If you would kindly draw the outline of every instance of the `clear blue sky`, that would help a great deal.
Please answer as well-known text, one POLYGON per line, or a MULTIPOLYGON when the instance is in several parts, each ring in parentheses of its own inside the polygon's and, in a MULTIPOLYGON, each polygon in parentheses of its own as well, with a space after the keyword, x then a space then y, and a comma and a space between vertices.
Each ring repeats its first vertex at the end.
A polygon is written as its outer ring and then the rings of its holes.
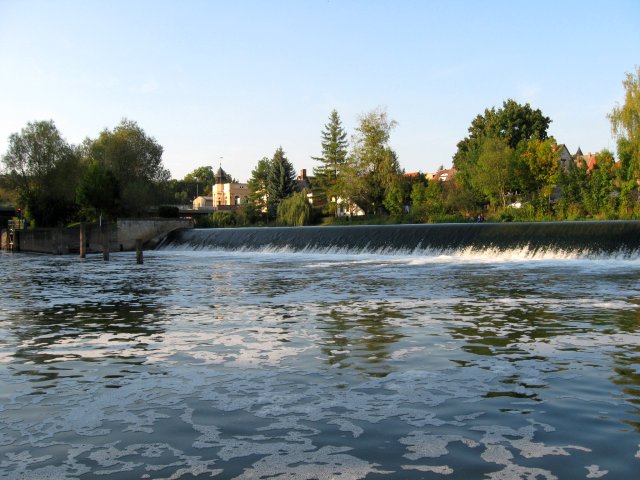
POLYGON ((317 165, 310 157, 320 154, 320 133, 332 108, 338 111, 350 135, 361 114, 382 106, 398 124, 390 139, 405 171, 433 171, 440 165, 450 166, 457 142, 465 136, 472 119, 487 107, 500 106, 508 97, 535 107, 551 118, 550 134, 574 152, 579 145, 584 152, 615 148, 606 114, 623 99, 622 79, 640 63, 640 4, 639 0, 577 1, 348 1, 242 1, 0 0, 0 153, 6 152, 8 136, 24 127, 28 121, 53 119, 67 141, 76 144, 118 124, 123 117, 134 120, 164 147, 164 164, 177 179, 199 166, 222 163, 225 170, 244 182, 259 159, 282 146, 297 170, 317 165))

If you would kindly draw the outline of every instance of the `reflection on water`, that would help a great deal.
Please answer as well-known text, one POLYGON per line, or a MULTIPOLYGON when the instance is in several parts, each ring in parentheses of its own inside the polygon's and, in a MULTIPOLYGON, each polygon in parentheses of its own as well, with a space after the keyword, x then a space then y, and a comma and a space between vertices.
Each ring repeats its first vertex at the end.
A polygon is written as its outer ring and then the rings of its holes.
POLYGON ((403 319, 404 315, 389 305, 382 303, 371 307, 354 305, 332 306, 328 314, 320 317, 319 322, 326 322, 326 325, 319 325, 320 329, 326 331, 327 335, 322 341, 322 350, 330 365, 364 371, 371 376, 384 377, 392 370, 393 365, 387 361, 393 353, 393 344, 397 342, 404 337, 392 322, 403 319))
POLYGON ((144 265, 136 265, 133 254, 115 254, 107 264, 95 256, 83 261, 76 258, 0 254, 0 268, 9 281, 2 297, 0 315, 0 478, 346 478, 633 478, 640 467, 640 265, 637 260, 518 259, 517 254, 492 259, 320 253, 158 251, 147 254, 144 265))

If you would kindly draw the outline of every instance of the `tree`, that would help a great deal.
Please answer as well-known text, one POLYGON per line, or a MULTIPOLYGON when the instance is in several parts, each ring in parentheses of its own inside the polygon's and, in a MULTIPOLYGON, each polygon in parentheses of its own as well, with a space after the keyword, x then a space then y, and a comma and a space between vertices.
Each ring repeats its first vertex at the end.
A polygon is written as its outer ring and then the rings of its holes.
POLYGON ((80 179, 76 194, 77 201, 80 207, 84 209, 86 215, 91 219, 95 219, 104 215, 110 217, 114 217, 117 211, 119 199, 119 187, 118 182, 113 173, 103 165, 94 161, 88 165, 80 179))
POLYGON ((617 138, 618 154, 622 163, 623 175, 623 180, 635 182, 640 179, 640 67, 637 67, 635 74, 627 73, 623 85, 625 89, 625 100, 623 106, 617 105, 608 116, 611 122, 613 135, 617 138))
POLYGON ((192 184, 196 186, 196 196, 201 195, 212 195, 212 187, 215 182, 213 168, 212 166, 201 166, 184 176, 183 181, 188 184, 192 184))
POLYGON ((386 112, 381 110, 375 110, 360 117, 358 126, 352 142, 352 153, 343 167, 344 174, 339 179, 337 192, 346 200, 354 202, 369 213, 375 213, 383 207, 384 199, 390 188, 397 182, 400 175, 400 169, 396 154, 388 145, 391 130, 395 127, 396 122, 388 119, 386 112))
POLYGON ((584 202, 585 195, 589 188, 588 184, 589 176, 587 170, 587 165, 582 161, 578 164, 571 160, 565 168, 560 168, 558 172, 558 185, 560 193, 560 197, 556 207, 556 212, 562 218, 573 219, 585 217, 586 213, 584 202))
POLYGON ((390 214, 395 215, 401 215, 404 211, 404 193, 400 182, 394 182, 387 190, 383 201, 383 205, 390 214))
POLYGON ((301 226, 308 225, 310 222, 312 214, 312 208, 305 191, 301 191, 295 193, 281 201, 277 208, 277 219, 278 223, 288 226, 301 226))
POLYGON ((411 194, 412 210, 412 214, 416 220, 423 222, 431 221, 444 213, 444 195, 443 188, 444 182, 434 180, 430 180, 426 185, 423 183, 415 183, 412 188, 411 194))
POLYGON ((347 133, 342 126, 340 118, 335 108, 330 115, 328 123, 324 125, 324 128, 321 134, 322 138, 321 142, 322 154, 320 157, 311 157, 322 164, 314 169, 314 174, 319 192, 329 198, 334 195, 334 187, 341 172, 342 167, 346 162, 348 151, 347 133))
POLYGON ((596 155, 596 163, 589 176, 588 187, 584 193, 584 202, 587 212, 594 216, 599 216, 609 218, 614 217, 617 210, 617 196, 615 186, 615 160, 612 153, 606 150, 604 150, 596 155))
POLYGON ((278 204, 284 199, 288 197, 296 191, 295 175, 295 171, 293 166, 286 157, 282 147, 279 147, 274 154, 269 166, 266 185, 268 214, 269 218, 274 219, 276 218, 278 204))
POLYGON ((141 214, 150 206, 157 202, 160 191, 158 187, 169 180, 171 174, 164 167, 162 161, 163 148, 154 138, 150 137, 138 126, 136 122, 124 119, 113 131, 106 129, 101 132, 97 139, 92 142, 87 150, 87 163, 94 161, 99 163, 112 172, 118 182, 120 189, 119 193, 120 203, 119 214, 126 215, 141 214))
POLYGON ((559 165, 559 156, 556 146, 556 141, 552 138, 543 141, 539 139, 534 138, 521 145, 523 151, 520 154, 528 170, 528 174, 520 174, 528 180, 525 185, 527 192, 537 206, 538 210, 543 211, 548 210, 551 201, 551 197, 558 184, 560 168, 559 165))
POLYGON ((508 192, 510 191, 513 184, 514 173, 513 169, 514 163, 513 158, 514 152, 509 146, 506 140, 498 137, 489 137, 484 140, 480 149, 480 153, 473 177, 472 181, 477 190, 483 193, 493 206, 499 204, 502 208, 506 208, 508 196, 508 192))
POLYGON ((259 212, 266 212, 268 196, 267 187, 269 172, 271 168, 271 161, 268 157, 263 157, 252 171, 251 176, 248 182, 249 196, 249 202, 256 207, 259 212))
POLYGON ((52 120, 31 122, 18 133, 12 134, 9 138, 9 147, 2 160, 5 169, 8 173, 11 187, 16 190, 19 204, 25 208, 27 216, 39 226, 54 226, 65 223, 72 219, 76 212, 75 193, 79 170, 79 161, 76 149, 64 140, 52 120))
POLYGON ((465 187, 470 188, 482 145, 486 138, 502 138, 512 150, 517 150, 523 142, 535 139, 543 141, 547 139, 547 130, 551 121, 549 117, 544 116, 539 109, 533 109, 529 104, 521 105, 514 100, 510 99, 503 102, 503 107, 497 110, 495 108, 485 109, 484 114, 476 116, 468 129, 469 135, 457 144, 457 150, 453 158, 453 163, 458 172, 459 180, 465 187))

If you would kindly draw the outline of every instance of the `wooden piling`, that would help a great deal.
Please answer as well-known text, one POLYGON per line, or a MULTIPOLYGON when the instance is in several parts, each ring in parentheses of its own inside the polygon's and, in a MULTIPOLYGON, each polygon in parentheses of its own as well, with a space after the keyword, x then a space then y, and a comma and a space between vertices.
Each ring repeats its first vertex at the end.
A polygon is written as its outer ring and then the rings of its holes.
POLYGON ((80 258, 86 258, 86 226, 84 222, 80 223, 79 239, 80 245, 79 252, 80 258))
POLYGON ((143 244, 142 239, 136 239, 135 243, 136 245, 136 260, 137 264, 143 264, 143 244))
POLYGON ((105 223, 102 223, 102 238, 103 256, 103 260, 105 261, 109 261, 109 231, 108 226, 105 221, 105 223))

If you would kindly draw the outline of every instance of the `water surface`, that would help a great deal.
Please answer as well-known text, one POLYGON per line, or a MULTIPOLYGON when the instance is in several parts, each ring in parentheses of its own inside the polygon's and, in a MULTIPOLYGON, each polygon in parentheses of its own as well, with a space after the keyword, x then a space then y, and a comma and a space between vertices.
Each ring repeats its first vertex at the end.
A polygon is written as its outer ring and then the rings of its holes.
POLYGON ((135 265, 135 254, 113 254, 111 260, 0 254, 0 270, 5 278, 0 311, 0 478, 310 478, 413 478, 492 479, 637 478, 640 466, 640 260, 634 257, 598 259, 552 254, 532 258, 525 252, 444 255, 266 251, 250 252, 165 250, 145 253, 145 265, 135 265))

